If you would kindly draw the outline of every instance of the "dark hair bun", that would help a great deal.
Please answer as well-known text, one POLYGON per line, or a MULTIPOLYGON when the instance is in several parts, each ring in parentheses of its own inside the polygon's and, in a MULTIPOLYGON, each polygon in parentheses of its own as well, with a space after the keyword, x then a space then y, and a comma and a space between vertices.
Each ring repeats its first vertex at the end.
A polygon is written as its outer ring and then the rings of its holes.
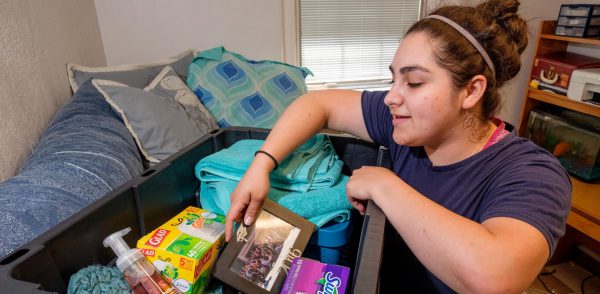
POLYGON ((479 10, 483 11, 497 19, 506 19, 515 16, 518 10, 519 5, 520 5, 519 1, 515 0, 489 0, 485 1, 477 6, 479 10))
POLYGON ((477 10, 484 15, 488 15, 495 19, 498 25, 507 32, 514 42, 517 47, 518 52, 522 53, 525 49, 527 45, 527 25, 525 21, 517 15, 518 8, 521 3, 517 0, 487 0, 477 6, 477 10))

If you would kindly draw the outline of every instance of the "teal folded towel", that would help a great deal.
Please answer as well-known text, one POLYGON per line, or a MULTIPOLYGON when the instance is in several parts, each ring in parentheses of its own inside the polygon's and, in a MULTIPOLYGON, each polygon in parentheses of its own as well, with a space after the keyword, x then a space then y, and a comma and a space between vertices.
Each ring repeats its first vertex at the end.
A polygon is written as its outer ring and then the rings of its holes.
MULTIPOLYGON (((351 206, 347 199, 345 191, 349 177, 342 175, 339 182, 329 188, 314 189, 304 192, 287 191, 271 187, 268 198, 276 202, 312 222, 319 228, 328 222, 332 221, 341 222, 349 219, 351 206)), ((233 191, 238 183, 237 181, 229 180, 221 180, 223 181, 202 182, 200 192, 200 200, 202 208, 221 214, 226 214, 230 207, 230 195, 233 191)))
MULTIPOLYGON (((340 174, 343 164, 339 159, 328 137, 322 134, 318 134, 299 147, 280 163, 279 167, 271 172, 270 177, 271 188, 268 197, 283 206, 314 223, 318 228, 330 221, 344 221, 349 219, 351 206, 347 199, 345 191, 348 177, 340 174)), ((264 140, 240 140, 228 148, 223 149, 204 158, 195 165, 195 175, 201 181, 200 198, 201 206, 205 209, 224 214, 230 209, 230 195, 246 171, 254 157, 254 153, 262 146, 264 140)))
POLYGON ((127 294, 131 293, 130 287, 124 278, 122 273, 115 267, 109 267, 98 265, 93 265, 85 268, 81 269, 70 277, 67 292, 69 294, 75 293, 82 294, 99 294, 104 293, 108 294, 117 293, 127 294))
MULTIPOLYGON (((343 164, 339 159, 329 139, 325 135, 319 134, 314 136, 279 164, 278 168, 270 174, 271 186, 281 189, 301 192, 305 192, 309 190, 333 186, 338 181, 343 164)), ((239 181, 249 166, 254 157, 254 153, 261 147, 264 141, 248 139, 239 141, 228 148, 221 150, 202 159, 195 166, 196 177, 203 182, 220 181, 224 179, 239 181)))

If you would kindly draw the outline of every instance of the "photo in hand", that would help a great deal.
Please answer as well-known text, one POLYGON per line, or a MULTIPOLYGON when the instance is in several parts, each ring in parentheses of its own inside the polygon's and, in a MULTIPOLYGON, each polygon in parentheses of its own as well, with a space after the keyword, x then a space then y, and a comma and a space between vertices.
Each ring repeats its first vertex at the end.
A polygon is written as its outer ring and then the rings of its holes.
POLYGON ((215 277, 243 292, 272 293, 279 293, 285 279, 293 258, 301 256, 314 229, 314 225, 306 220, 274 202, 267 200, 253 225, 249 227, 240 225, 219 259, 215 267, 215 277))

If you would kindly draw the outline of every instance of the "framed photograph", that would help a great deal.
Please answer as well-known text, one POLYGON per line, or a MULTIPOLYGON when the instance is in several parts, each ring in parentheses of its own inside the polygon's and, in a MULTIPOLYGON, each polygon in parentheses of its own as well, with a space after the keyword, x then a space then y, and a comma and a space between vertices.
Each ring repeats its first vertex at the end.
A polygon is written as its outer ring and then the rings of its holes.
POLYGON ((295 257, 301 256, 315 228, 314 224, 274 202, 268 199, 264 202, 263 207, 256 220, 249 228, 240 224, 215 265, 214 276, 226 283, 245 293, 279 293, 282 287, 292 262, 295 257))

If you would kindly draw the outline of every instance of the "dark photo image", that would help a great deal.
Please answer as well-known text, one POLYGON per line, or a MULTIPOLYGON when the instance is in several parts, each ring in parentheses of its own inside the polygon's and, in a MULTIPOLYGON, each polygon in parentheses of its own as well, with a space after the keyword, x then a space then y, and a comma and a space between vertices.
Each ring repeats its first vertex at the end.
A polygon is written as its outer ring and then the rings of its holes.
POLYGON ((280 273, 280 268, 300 233, 300 229, 266 211, 263 210, 256 221, 254 229, 249 234, 246 239, 247 241, 242 247, 230 267, 230 270, 245 279, 268 291, 270 291, 275 281, 280 273))

